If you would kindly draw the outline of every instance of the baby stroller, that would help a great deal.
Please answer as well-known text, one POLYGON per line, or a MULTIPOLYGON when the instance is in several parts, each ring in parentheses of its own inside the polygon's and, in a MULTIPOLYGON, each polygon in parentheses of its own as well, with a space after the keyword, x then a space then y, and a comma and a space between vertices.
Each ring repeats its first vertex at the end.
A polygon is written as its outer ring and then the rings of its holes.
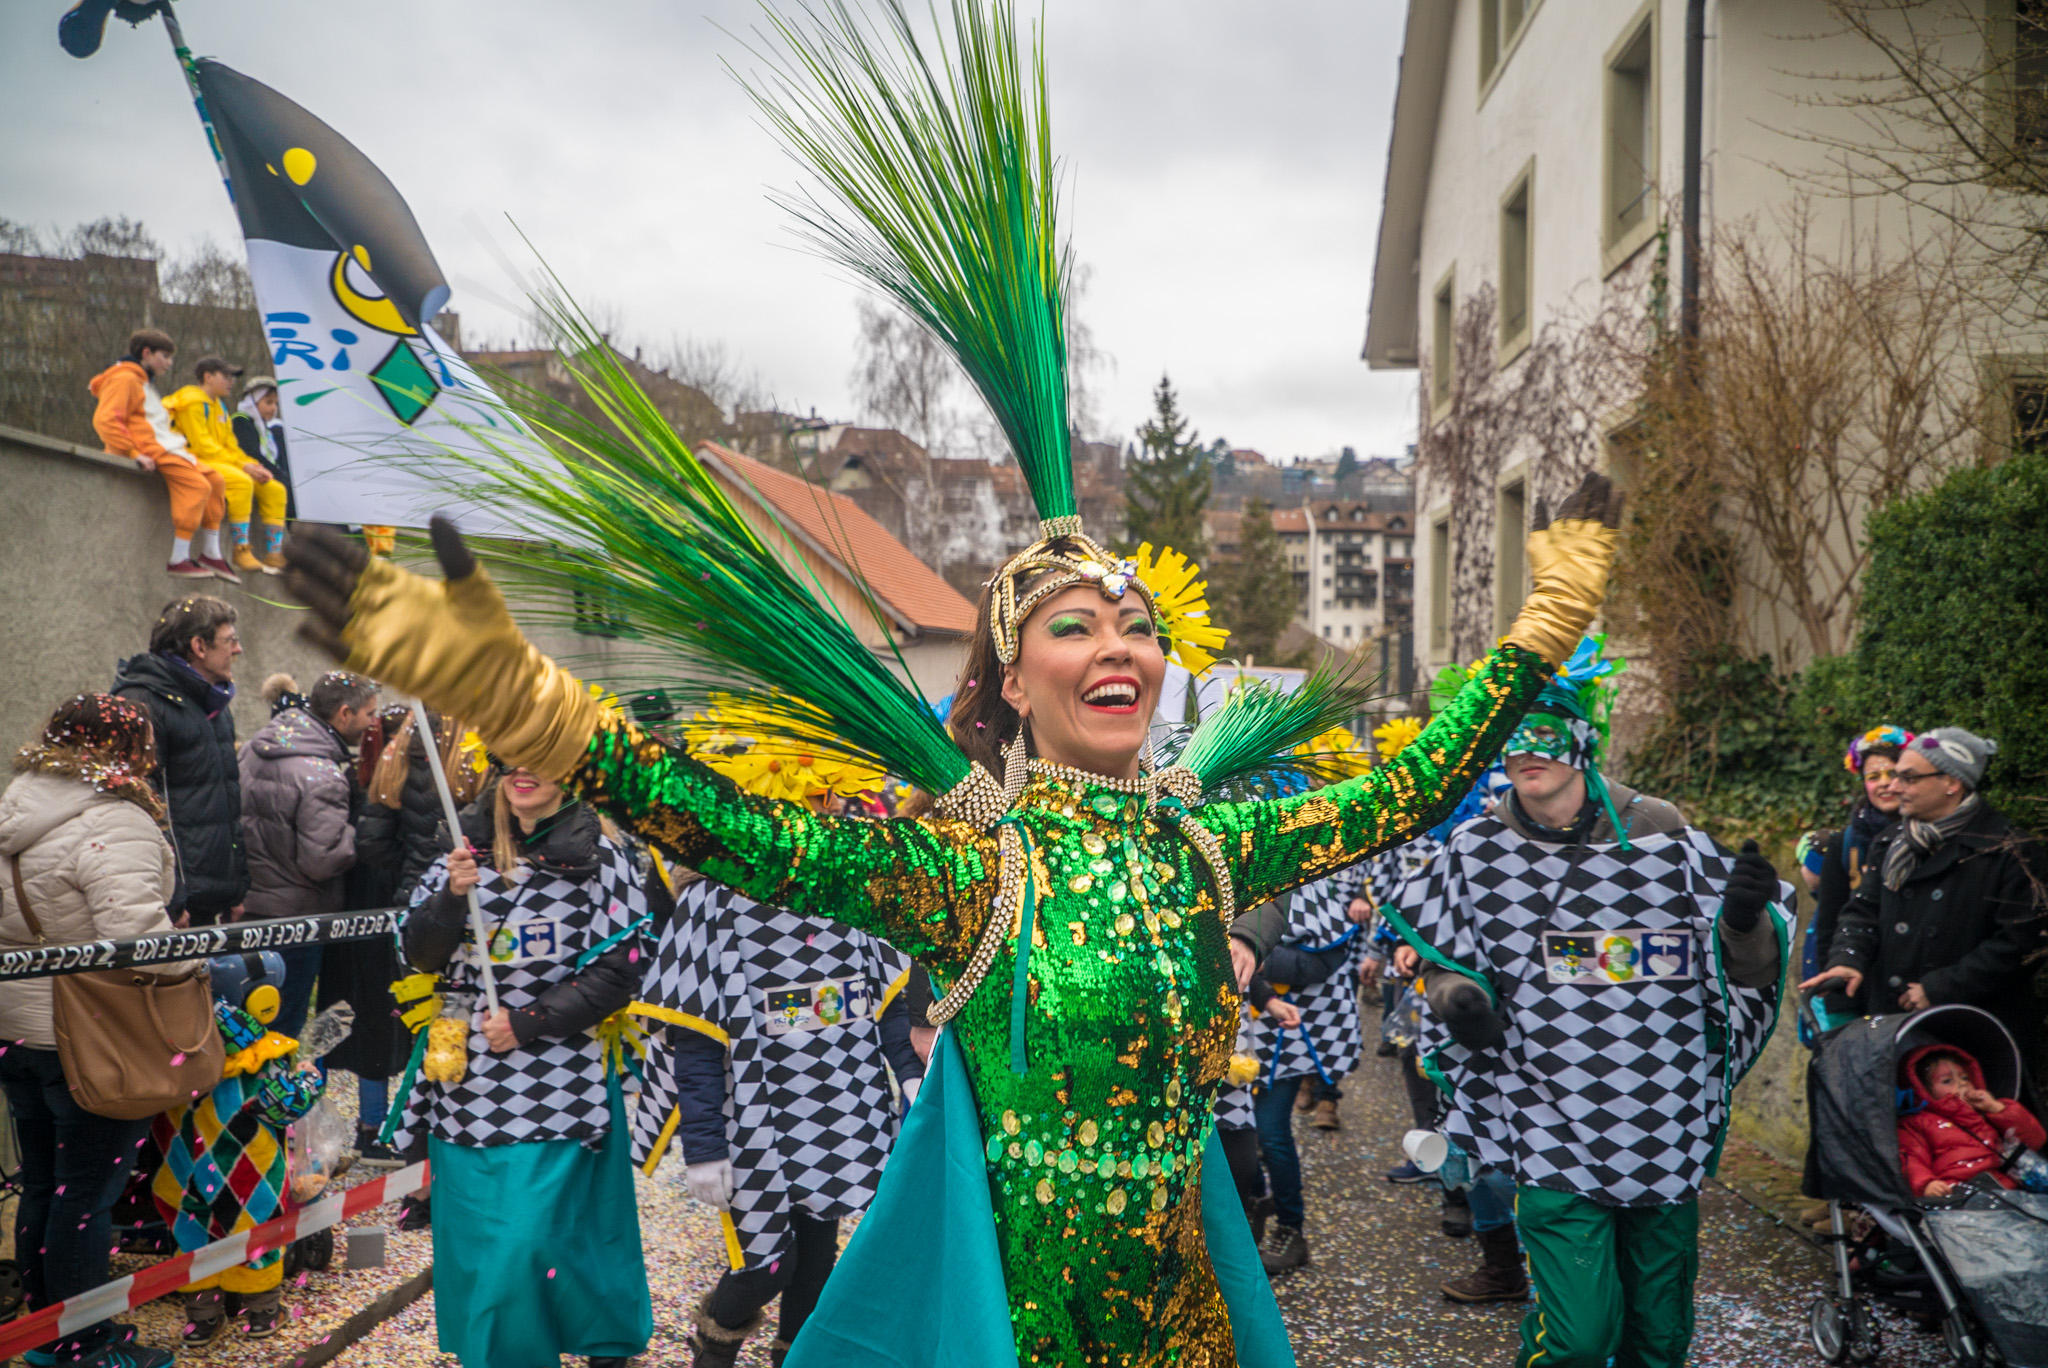
POLYGON ((1810 1311, 1810 1339, 1828 1363, 1874 1363, 1882 1346, 1871 1304, 1882 1303, 1939 1324, 1949 1355, 1961 1368, 2048 1368, 2048 1193, 1963 1189, 1947 1199, 1916 1199, 1903 1173, 1898 1138, 1900 1064, 1915 1048, 1944 1043, 1969 1052, 1981 1064, 1988 1090, 2030 1106, 2019 1050, 2001 1022, 1978 1007, 1948 1005, 1857 1021, 1821 1041, 1810 1077, 1810 1101, 1820 1183, 1829 1204, 1835 1287, 1815 1298, 1810 1311), (1862 1208, 1873 1224, 1866 1236, 1852 1237, 1842 1211, 1846 1203, 1862 1208))

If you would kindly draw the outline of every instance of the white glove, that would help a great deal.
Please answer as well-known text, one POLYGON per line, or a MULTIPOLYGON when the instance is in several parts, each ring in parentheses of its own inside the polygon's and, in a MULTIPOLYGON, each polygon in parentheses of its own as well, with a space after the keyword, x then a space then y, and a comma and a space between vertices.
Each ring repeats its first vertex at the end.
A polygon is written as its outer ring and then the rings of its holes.
POLYGON ((904 1107, 906 1111, 915 1100, 921 1084, 921 1077, 912 1077, 901 1082, 900 1086, 904 1107))
POLYGON ((734 1188, 733 1169, 729 1157, 714 1161, 686 1164, 685 1187, 694 1199, 720 1210, 730 1210, 734 1188))

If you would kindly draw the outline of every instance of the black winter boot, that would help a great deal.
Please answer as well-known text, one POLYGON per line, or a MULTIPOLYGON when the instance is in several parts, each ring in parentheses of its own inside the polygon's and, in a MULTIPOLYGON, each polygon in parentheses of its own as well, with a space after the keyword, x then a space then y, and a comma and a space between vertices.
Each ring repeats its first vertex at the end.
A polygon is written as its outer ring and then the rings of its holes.
POLYGON ((1445 1235, 1455 1238, 1469 1237, 1473 1232, 1468 1198, 1462 1190, 1446 1189, 1441 1207, 1440 1226, 1445 1235))
POLYGON ((1472 1274, 1441 1284, 1442 1294, 1451 1301, 1465 1305, 1528 1300, 1529 1286, 1515 1227, 1511 1225, 1477 1233, 1477 1240, 1482 1252, 1483 1262, 1472 1274))
POLYGON ((726 1327, 710 1315, 705 1300, 700 1299, 695 1310, 689 1344, 692 1351, 691 1368, 732 1368, 748 1336, 762 1326, 764 1318, 759 1312, 742 1327, 726 1327))

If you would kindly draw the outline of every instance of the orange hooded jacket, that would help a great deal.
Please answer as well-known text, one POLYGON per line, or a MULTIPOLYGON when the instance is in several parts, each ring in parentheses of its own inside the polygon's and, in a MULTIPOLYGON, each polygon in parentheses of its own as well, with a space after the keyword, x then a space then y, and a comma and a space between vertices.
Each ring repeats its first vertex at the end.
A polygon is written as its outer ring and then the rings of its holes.
POLYGON ((124 358, 92 378, 88 387, 97 400, 93 421, 95 430, 108 453, 131 457, 146 456, 162 462, 169 456, 159 441, 146 413, 145 391, 147 384, 147 374, 139 362, 124 358))

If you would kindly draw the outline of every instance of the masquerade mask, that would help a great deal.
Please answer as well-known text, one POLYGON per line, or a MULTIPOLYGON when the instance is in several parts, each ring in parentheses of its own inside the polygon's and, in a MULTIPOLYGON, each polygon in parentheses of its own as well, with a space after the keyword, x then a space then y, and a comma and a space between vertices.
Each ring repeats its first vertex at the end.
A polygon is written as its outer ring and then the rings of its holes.
POLYGON ((1590 721, 1557 714, 1531 712, 1504 746, 1503 755, 1534 754, 1582 770, 1594 768, 1599 738, 1590 721))

